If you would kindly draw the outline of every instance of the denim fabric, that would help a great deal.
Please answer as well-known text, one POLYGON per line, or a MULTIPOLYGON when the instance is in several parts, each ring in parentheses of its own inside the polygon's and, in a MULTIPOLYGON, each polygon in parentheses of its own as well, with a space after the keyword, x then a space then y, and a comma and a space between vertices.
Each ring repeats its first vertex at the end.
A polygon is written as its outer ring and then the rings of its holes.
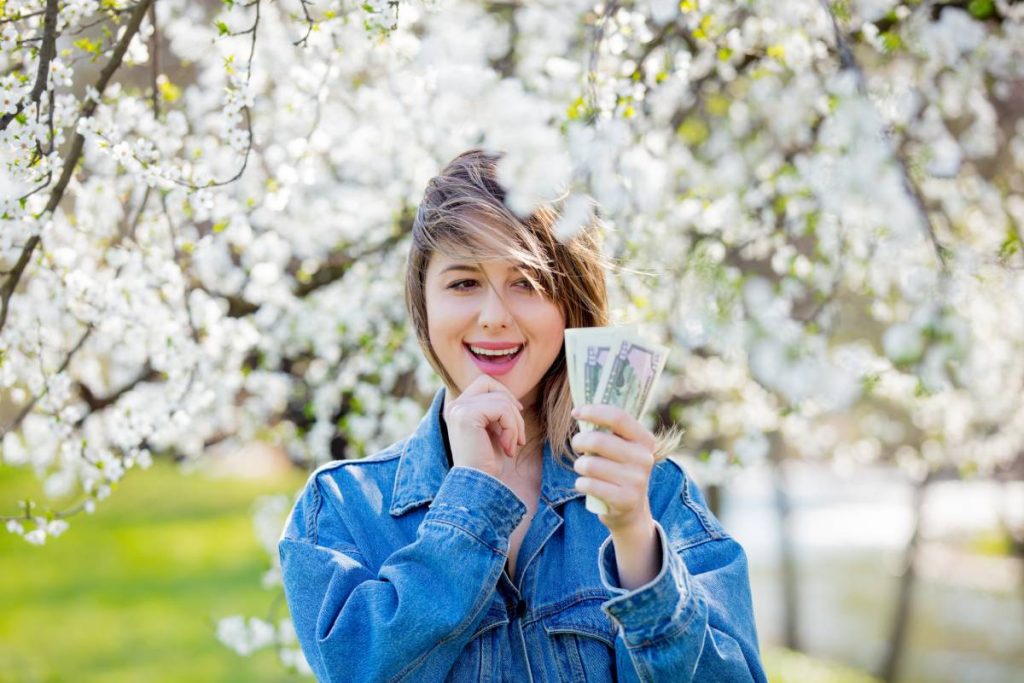
POLYGON ((659 461, 652 474, 648 495, 661 543, 663 563, 655 579, 633 591, 619 587, 614 548, 607 528, 585 506, 584 495, 573 488, 577 473, 558 464, 545 442, 540 500, 520 549, 511 581, 504 570, 511 534, 525 516, 528 507, 501 481, 472 467, 450 467, 441 428, 442 387, 414 433, 367 459, 327 463, 312 474, 296 501, 279 542, 286 598, 302 649, 318 680, 352 682, 386 681, 476 683, 480 681, 550 682, 573 681, 716 682, 766 680, 759 657, 745 553, 708 509, 699 490, 674 460, 659 461))

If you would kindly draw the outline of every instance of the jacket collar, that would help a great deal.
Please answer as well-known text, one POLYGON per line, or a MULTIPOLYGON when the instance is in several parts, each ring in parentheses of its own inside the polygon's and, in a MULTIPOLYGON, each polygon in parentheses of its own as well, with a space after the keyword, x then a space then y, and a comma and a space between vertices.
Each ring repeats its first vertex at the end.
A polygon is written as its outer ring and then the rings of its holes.
MULTIPOLYGON (((412 435, 405 441, 396 474, 391 505, 389 511, 392 516, 399 516, 413 507, 431 503, 449 470, 440 421, 446 390, 443 386, 437 391, 427 412, 412 435)), ((553 507, 584 494, 573 487, 577 476, 574 470, 561 466, 553 457, 549 441, 545 439, 543 451, 541 496, 547 504, 553 507)))

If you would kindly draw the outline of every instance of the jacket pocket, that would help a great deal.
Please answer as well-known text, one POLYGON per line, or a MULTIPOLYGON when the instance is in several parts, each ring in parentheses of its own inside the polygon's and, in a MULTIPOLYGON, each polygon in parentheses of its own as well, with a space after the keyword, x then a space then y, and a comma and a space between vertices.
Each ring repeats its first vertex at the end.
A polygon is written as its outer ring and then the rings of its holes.
POLYGON ((503 661, 500 645, 502 630, 509 622, 500 600, 495 600, 490 606, 482 621, 477 625, 469 641, 455 663, 446 679, 446 683, 477 683, 501 680, 501 669, 503 661))
POLYGON ((585 598, 542 618, 543 627, 548 637, 552 658, 557 667, 559 681, 586 683, 615 681, 615 628, 609 617, 601 610, 601 606, 608 598, 585 598))

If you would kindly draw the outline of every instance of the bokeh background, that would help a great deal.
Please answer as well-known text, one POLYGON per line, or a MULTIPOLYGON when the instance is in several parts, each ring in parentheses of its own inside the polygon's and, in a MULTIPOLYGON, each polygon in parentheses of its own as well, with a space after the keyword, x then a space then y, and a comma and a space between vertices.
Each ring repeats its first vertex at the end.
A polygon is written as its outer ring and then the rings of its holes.
POLYGON ((680 460, 748 554, 764 657, 773 681, 1018 681, 1024 673, 1024 3, 1007 0, 550 0, 524 1, 9 0, 0 3, 0 523, 0 681, 301 680, 305 669, 281 594, 275 544, 293 497, 316 465, 365 456, 410 432, 439 384, 410 333, 400 290, 411 225, 425 185, 453 156, 474 146, 503 151, 499 174, 510 208, 525 217, 542 203, 558 209, 560 239, 598 222, 615 267, 609 274, 612 315, 673 349, 648 416, 652 427, 684 426, 680 460))
MULTIPOLYGON (((266 545, 275 542, 283 504, 303 485, 306 476, 280 453, 256 447, 199 470, 182 472, 178 465, 159 461, 143 476, 126 480, 115 499, 58 541, 37 549, 10 535, 0 537, 1 612, 0 617, 0 681, 295 681, 309 678, 282 665, 273 643, 217 636, 220 622, 242 612, 274 624, 288 612, 279 588, 260 587, 271 564, 266 545), (241 654, 229 647, 248 643, 241 654)), ((720 489, 720 514, 725 527, 743 544, 750 562, 755 614, 769 680, 799 683, 878 681, 879 666, 889 656, 907 544, 914 518, 914 487, 891 469, 871 467, 845 474, 813 465, 790 468, 788 528, 798 593, 795 630, 799 651, 787 646, 782 562, 776 499, 769 470, 746 470, 720 489)), ((1002 521, 1021 522, 1024 490, 1019 483, 949 481, 935 484, 923 506, 924 528, 900 666, 900 681, 1016 681, 1024 671, 1021 566, 1002 521)), ((5 471, 0 486, 6 496, 26 495, 36 488, 33 476, 5 471)))

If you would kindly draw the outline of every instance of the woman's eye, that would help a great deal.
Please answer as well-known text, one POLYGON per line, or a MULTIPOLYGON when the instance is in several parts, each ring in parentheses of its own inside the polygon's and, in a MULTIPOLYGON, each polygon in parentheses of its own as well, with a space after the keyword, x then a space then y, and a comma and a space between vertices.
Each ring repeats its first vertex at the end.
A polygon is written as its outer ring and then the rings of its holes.
MULTIPOLYGON (((477 284, 475 280, 460 280, 452 283, 446 288, 458 291, 464 291, 473 287, 477 284)), ((525 279, 521 279, 514 284, 525 288, 534 292, 534 288, 530 281, 525 279)))

